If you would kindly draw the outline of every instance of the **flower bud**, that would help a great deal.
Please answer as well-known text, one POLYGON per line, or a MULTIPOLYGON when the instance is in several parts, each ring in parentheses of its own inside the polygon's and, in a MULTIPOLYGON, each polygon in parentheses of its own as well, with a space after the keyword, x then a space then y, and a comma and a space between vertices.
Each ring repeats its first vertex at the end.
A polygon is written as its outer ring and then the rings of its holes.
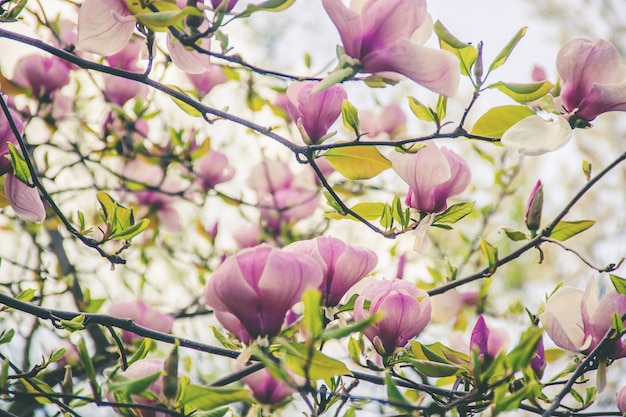
POLYGON ((537 231, 540 227, 542 210, 543 204, 543 186, 541 181, 539 179, 536 184, 530 195, 526 205, 525 212, 525 223, 529 231, 533 233, 537 231))
POLYGON ((264 368, 243 378, 242 377, 242 382, 248 386, 251 390, 255 399, 262 404, 272 405, 277 404, 297 391, 285 382, 275 379, 267 368, 264 368))
POLYGON ((543 337, 540 338, 534 355, 530 362, 530 366, 533 371, 538 378, 542 378, 546 366, 544 345, 543 341, 543 337))
MULTIPOLYGON (((146 304, 140 300, 134 300, 136 301, 113 303, 109 309, 109 314, 115 317, 126 318, 132 319, 136 324, 153 330, 169 334, 172 330, 174 319, 172 316, 163 314, 146 304)), ((126 331, 122 331, 122 338, 125 344, 129 344, 141 337, 134 333, 126 331)))

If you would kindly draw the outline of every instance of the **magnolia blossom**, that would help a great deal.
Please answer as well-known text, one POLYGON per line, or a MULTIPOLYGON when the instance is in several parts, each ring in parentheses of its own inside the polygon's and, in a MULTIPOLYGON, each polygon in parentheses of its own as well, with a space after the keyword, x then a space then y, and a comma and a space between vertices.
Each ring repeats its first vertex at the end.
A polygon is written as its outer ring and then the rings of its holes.
POLYGON ((543 186, 541 180, 538 180, 529 197, 526 204, 524 214, 525 212, 525 223, 528 229, 533 232, 538 230, 540 226, 543 204, 543 186))
POLYGON ((228 160, 222 152, 214 150, 209 150, 206 154, 194 162, 194 170, 199 177, 199 183, 202 188, 206 190, 212 189, 216 185, 229 180, 234 176, 235 172, 234 168, 228 164, 228 160))
POLYGON ((309 144, 317 144, 327 133, 329 128, 338 118, 341 114, 342 104, 343 100, 347 99, 347 95, 344 89, 340 85, 335 85, 322 91, 311 94, 317 83, 310 81, 308 82, 294 82, 288 88, 286 94, 288 99, 287 108, 289 116, 298 126, 303 134, 304 141, 309 144))
MULTIPOLYGON (((266 245, 262 245, 254 248, 245 249, 227 259, 216 270, 207 284, 204 294, 206 304, 215 310, 231 314, 238 320, 252 339, 266 336, 273 337, 279 333, 288 310, 299 301, 306 288, 317 288, 322 281, 323 274, 320 265, 311 257, 304 254, 284 252, 266 245)), ((215 315, 220 321, 220 314, 215 315)))
POLYGON ((214 87, 220 84, 226 83, 228 79, 222 67, 218 65, 211 65, 211 67, 206 71, 199 73, 187 73, 187 76, 198 92, 199 96, 204 96, 210 92, 214 87))
POLYGON ((259 195, 270 193, 277 190, 289 188, 295 178, 287 163, 281 161, 271 160, 266 160, 257 165, 250 170, 250 174, 247 181, 247 185, 255 191, 259 195))
POLYGON ((389 72, 401 74, 437 93, 447 96, 453 96, 457 91, 460 79, 459 62, 452 53, 422 46, 432 31, 425 0, 382 0, 352 1, 350 7, 346 7, 341 0, 323 0, 323 4, 330 18, 338 29, 346 55, 359 61, 356 67, 363 73, 382 73, 389 72))
POLYGON ((564 45, 558 53, 556 66, 561 79, 561 88, 560 99, 567 112, 587 121, 595 119, 599 114, 611 111, 626 111, 626 65, 621 64, 619 53, 614 45, 604 40, 593 42, 587 39, 573 39, 564 45))
POLYGON ((501 140, 502 144, 525 155, 537 155, 556 150, 564 146, 572 137, 572 129, 576 127, 585 127, 600 114, 611 111, 626 111, 626 66, 620 63, 619 53, 612 43, 602 40, 595 43, 586 39, 573 39, 564 45, 558 53, 556 65, 561 79, 561 92, 555 103, 562 112, 561 116, 554 116, 547 120, 538 115, 526 117, 506 131, 501 140))
POLYGON ((366 133, 368 138, 374 138, 379 135, 384 134, 391 138, 399 132, 404 129, 407 121, 405 113, 399 105, 392 103, 391 105, 385 106, 379 114, 375 114, 373 111, 367 110, 359 110, 360 130, 365 133, 366 133))
POLYGON ((479 299, 479 294, 475 291, 466 291, 462 292, 454 289, 444 293, 431 297, 432 311, 432 318, 434 322, 446 322, 456 318, 462 309, 469 306, 475 306, 479 299))
POLYGON ((546 367, 545 352, 543 340, 543 336, 541 336, 537 347, 534 355, 530 362, 530 366, 533 371, 538 378, 542 377, 546 367))
POLYGON ((506 345, 506 339, 501 332, 495 331, 491 331, 487 325, 482 315, 480 315, 472 331, 470 341, 470 349, 476 349, 482 359, 486 362, 493 360, 499 352, 503 351, 506 345))
POLYGON ((408 341, 421 332, 429 322, 431 317, 431 308, 429 296, 426 292, 418 288, 411 282, 400 280, 381 280, 372 282, 365 286, 356 300, 354 308, 354 318, 358 321, 366 319, 378 312, 383 313, 383 319, 363 330, 363 334, 371 341, 378 353, 384 356, 390 355, 398 348, 404 347, 408 341), (369 308, 365 308, 365 300, 370 300, 369 308))
POLYGON ((290 386, 285 382, 275 379, 267 368, 264 368, 242 378, 242 382, 250 388, 255 399, 262 404, 273 405, 279 403, 294 393, 296 389, 290 386))
POLYGON ((260 239, 261 229, 259 225, 255 223, 248 223, 250 224, 241 225, 233 231, 232 236, 235 241, 240 249, 256 246, 260 243, 260 239))
POLYGON ((122 49, 129 41, 134 31, 136 23, 135 19, 132 15, 125 0, 85 0, 81 6, 79 11, 78 22, 77 49, 106 56, 114 54, 122 49))
POLYGON ((320 289, 323 295, 323 299, 326 306, 335 306, 352 286, 368 274, 376 267, 378 259, 376 253, 369 249, 363 247, 348 245, 339 239, 331 237, 325 237, 321 236, 311 240, 294 242, 284 250, 307 254, 311 256, 321 265, 324 274, 320 289))
MULTIPOLYGON (((9 143, 18 148, 18 142, 4 113, 0 111, 0 177, 4 176, 4 191, 6 198, 18 217, 25 221, 39 223, 45 219, 45 208, 36 188, 30 186, 22 182, 15 175, 9 157, 9 143)), ((23 135, 24 129, 23 124, 16 113, 9 109, 11 117, 15 124, 20 135, 23 135)))
POLYGON ((70 80, 69 75, 70 70, 63 60, 55 57, 47 57, 36 55, 32 55, 21 59, 16 65, 13 80, 15 83, 25 87, 31 88, 33 95, 38 98, 47 97, 68 84, 70 80))
MULTIPOLYGON (((620 295, 611 287, 600 301, 598 298, 595 280, 591 279, 588 283, 584 291, 565 285, 547 300, 544 311, 538 316, 547 333, 557 346, 570 351, 588 354, 598 345, 611 327, 613 314, 617 313, 621 316, 626 313, 626 296, 620 295)), ((607 352, 608 357, 614 359, 626 356, 626 347, 620 339, 616 339, 611 342, 610 348, 607 352)))
MULTIPOLYGON (((138 325, 157 331, 165 333, 171 333, 174 321, 174 317, 162 313, 146 304, 140 300, 135 301, 114 303, 109 307, 109 312, 112 316, 131 319, 138 325)), ((122 335, 123 342, 128 344, 141 337, 134 333, 123 330, 122 335)))
POLYGON ((410 186, 404 203, 410 207, 428 213, 438 213, 444 211, 447 207, 447 199, 464 191, 471 179, 471 173, 466 163, 459 155, 444 147, 440 149, 433 143, 427 143, 427 145, 416 153, 402 154, 394 151, 389 157, 394 171, 410 186))
MULTIPOLYGON (((120 373, 120 375, 131 380, 137 380, 154 374, 160 372, 164 372, 164 361, 155 359, 140 359, 132 364, 124 371, 120 373)), ((136 395, 132 395, 132 401, 137 404, 151 406, 156 406, 161 402, 157 399, 150 399, 136 395)), ((158 397, 162 397, 163 383, 163 377, 159 376, 149 387, 149 390, 158 397)), ((166 417, 168 414, 146 409, 136 409, 136 412, 143 417, 166 417)), ((112 393, 107 396, 109 401, 114 402, 115 399, 112 393)))

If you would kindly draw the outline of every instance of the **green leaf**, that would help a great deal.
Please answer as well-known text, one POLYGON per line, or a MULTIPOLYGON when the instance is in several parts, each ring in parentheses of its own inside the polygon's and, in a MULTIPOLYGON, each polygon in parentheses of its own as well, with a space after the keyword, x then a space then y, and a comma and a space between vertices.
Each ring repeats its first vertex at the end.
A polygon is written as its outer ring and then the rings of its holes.
POLYGON ((521 120, 535 114, 531 109, 525 106, 511 105, 493 107, 485 113, 477 120, 472 128, 471 133, 477 135, 495 138, 501 138, 506 131, 521 120))
POLYGON ((142 219, 137 223, 125 229, 119 231, 110 236, 110 239, 115 239, 128 241, 130 240, 148 228, 149 224, 150 223, 148 219, 142 219))
POLYGON ((215 338, 219 341, 221 345, 228 349, 235 350, 239 349, 240 347, 232 342, 214 326, 210 326, 210 327, 215 338))
POLYGON ((615 335, 613 335, 613 339, 621 338, 622 335, 626 332, 626 328, 624 327, 624 323, 619 313, 615 312, 612 317, 612 322, 611 326, 614 331, 615 329, 615 335))
POLYGON ((0 334, 0 344, 3 344, 10 343, 15 334, 15 330, 13 329, 4 329, 0 334))
MULTIPOLYGON (((359 203, 349 209, 362 217, 367 220, 375 220, 381 217, 384 209, 385 203, 359 203)), ((358 221, 354 216, 346 214, 332 213, 326 213, 325 217, 338 220, 345 219, 349 219, 353 220, 358 221)))
POLYGON ((380 223, 386 230, 391 228, 393 224, 394 219, 393 218, 393 211, 390 205, 386 204, 385 204, 382 215, 380 219, 380 223))
POLYGON ((330 149, 324 155, 333 168, 345 177, 349 179, 356 180, 369 179, 379 174, 387 169, 391 168, 391 162, 382 156, 375 146, 349 146, 330 149))
POLYGON ((550 237, 556 240, 564 241, 588 229, 594 225, 596 221, 586 220, 580 221, 560 221, 554 228, 551 232, 550 237))
POLYGON ((438 99, 437 105, 436 108, 436 113, 438 120, 438 121, 442 121, 445 118, 447 109, 447 98, 444 96, 440 95, 438 99))
POLYGON ((469 76, 471 68, 478 56, 478 50, 474 47, 467 43, 462 42, 451 34, 440 21, 437 21, 434 26, 434 30, 438 37, 441 49, 450 51, 459 59, 461 72, 464 76, 469 76))
POLYGON ((385 372, 385 385, 387 389, 387 397, 389 401, 399 404, 410 405, 410 404, 398 389, 396 384, 389 372, 385 372))
POLYGON ((349 67, 337 70, 330 73, 311 90, 311 94, 314 94, 318 92, 323 91, 330 87, 343 81, 351 77, 355 74, 355 70, 349 67))
POLYGON ((511 352, 506 355, 506 362, 511 367, 514 372, 527 367, 534 356, 538 345, 541 339, 543 330, 535 327, 532 327, 523 333, 518 344, 511 352))
POLYGON ((114 393, 118 392, 130 394, 140 394, 149 389, 150 385, 158 379, 162 374, 162 372, 155 372, 155 373, 136 379, 129 378, 119 373, 115 375, 107 386, 107 391, 110 393, 114 393))
POLYGON ((339 375, 353 375, 343 362, 329 357, 324 354, 315 348, 309 349, 306 345, 295 342, 281 342, 281 352, 284 358, 286 366, 297 375, 315 380, 322 379, 326 380, 339 375))
POLYGON ((590 181, 591 177, 592 168, 592 164, 588 161, 584 160, 582 162, 582 169, 584 174, 587 181, 590 181))
POLYGON ((519 405, 522 400, 525 399, 528 394, 529 390, 529 386, 525 385, 518 390, 510 394, 508 388, 506 384, 496 387, 494 402, 495 406, 494 415, 496 415, 502 412, 516 409, 519 405))
POLYGON ((351 334, 359 332, 368 327, 374 324, 382 319, 383 315, 377 313, 361 321, 355 322, 345 326, 338 327, 327 329, 322 332, 320 336, 320 340, 323 341, 335 339, 340 339, 351 334))
POLYGON ((512 52, 515 47, 521 39, 526 33, 527 27, 522 27, 498 54, 492 63, 489 68, 489 72, 490 72, 504 64, 512 52))
POLYGON ((304 306, 304 323, 306 328, 314 339, 322 332, 323 328, 321 309, 322 295, 320 290, 316 289, 307 289, 303 295, 302 299, 304 306))
POLYGON ((181 384, 181 392, 176 405, 178 407, 183 407, 195 410, 210 410, 218 408, 234 402, 242 401, 248 398, 250 393, 247 389, 219 387, 212 387, 190 384, 181 384))
POLYGON ((35 289, 29 288, 28 289, 22 290, 18 295, 16 298, 21 301, 26 302, 27 302, 31 301, 34 297, 36 293, 35 289))
POLYGON ((360 133, 360 124, 358 115, 358 111, 348 100, 344 99, 342 102, 342 106, 341 110, 342 118, 343 123, 346 128, 350 129, 355 132, 358 137, 360 133))
POLYGON ((494 273, 497 267, 498 257, 498 252, 497 248, 493 246, 486 241, 481 238, 480 245, 481 251, 483 255, 488 261, 490 273, 494 273))
MULTIPOLYGON (((179 108, 189 115, 195 117, 203 117, 203 113, 191 105, 177 98, 170 96, 170 97, 179 108)), ((180 88, 174 85, 168 85, 166 86, 174 90, 187 97, 188 97, 186 93, 180 88)))
POLYGON ((105 192, 101 191, 97 193, 97 199, 101 206, 103 213, 103 219, 107 224, 111 224, 116 210, 116 202, 105 192))
POLYGON ((93 365, 92 358, 87 349, 84 338, 81 336, 78 342, 78 347, 79 357, 88 380, 93 394, 96 398, 100 398, 99 385, 97 381, 95 369, 93 365))
POLYGON ((610 274, 609 275, 610 279, 617 292, 622 295, 626 295, 626 279, 620 277, 616 275, 610 274))
POLYGON ((360 361, 362 350, 361 344, 360 344, 358 340, 352 337, 348 340, 348 351, 353 361, 358 364, 361 365, 361 361, 360 361))
POLYGON ((259 11, 274 12, 278 12, 286 9, 292 5, 296 0, 268 0, 257 5, 248 5, 245 11, 241 13, 236 16, 238 18, 246 18, 250 16, 254 13, 259 11))
POLYGON ((28 165, 24 157, 17 148, 12 143, 8 143, 11 164, 13 168, 15 176, 21 181, 27 184, 30 184, 31 174, 29 170, 28 165))
POLYGON ((540 99, 549 93, 555 86, 548 80, 534 83, 508 83, 500 82, 489 85, 487 88, 495 88, 497 89, 519 103, 528 103, 540 99))
POLYGON ((408 96, 410 109, 418 119, 429 122, 436 122, 435 113, 429 107, 425 105, 415 98, 411 96, 408 96))
POLYGON ((128 361, 129 366, 138 361, 145 358, 154 344, 151 338, 143 338, 139 346, 133 355, 128 361))
POLYGON ((160 11, 156 12, 142 13, 135 14, 135 16, 139 22, 148 28, 154 31, 167 31, 169 26, 172 26, 181 23, 184 18, 191 15, 200 17, 204 17, 201 11, 195 7, 188 6, 181 10, 175 4, 167 5, 170 3, 161 0, 158 7, 160 11))
POLYGON ((518 241, 527 240, 529 239, 528 235, 518 230, 517 230, 510 228, 505 227, 501 227, 498 231, 504 232, 509 239, 513 241, 518 241))
POLYGON ((464 202, 452 205, 442 213, 436 216, 433 223, 455 223, 471 213, 476 202, 472 201, 473 202, 464 202))
POLYGON ((41 404, 51 404, 52 402, 45 397, 41 395, 35 395, 40 393, 56 395, 56 394, 52 388, 45 382, 37 378, 20 378, 20 382, 21 382, 28 393, 33 394, 34 400, 41 404))
POLYGON ((2 16, 3 19, 12 20, 16 19, 27 4, 28 0, 16 0, 18 1, 13 0, 12 3, 15 5, 6 11, 2 16))
POLYGON ((443 363, 433 361, 423 360, 407 360, 412 366, 420 372, 430 377, 446 377, 455 375, 464 370, 464 368, 459 365, 443 363))

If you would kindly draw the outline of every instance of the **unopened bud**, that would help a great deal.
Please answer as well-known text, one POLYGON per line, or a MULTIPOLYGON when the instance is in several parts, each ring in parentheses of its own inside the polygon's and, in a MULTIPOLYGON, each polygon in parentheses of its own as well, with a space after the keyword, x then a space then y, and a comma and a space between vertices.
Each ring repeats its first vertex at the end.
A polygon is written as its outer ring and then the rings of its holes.
POLYGON ((534 233, 538 230, 540 226, 543 203, 543 186, 540 180, 539 180, 532 191, 530 196, 527 202, 525 210, 525 223, 529 231, 534 233))

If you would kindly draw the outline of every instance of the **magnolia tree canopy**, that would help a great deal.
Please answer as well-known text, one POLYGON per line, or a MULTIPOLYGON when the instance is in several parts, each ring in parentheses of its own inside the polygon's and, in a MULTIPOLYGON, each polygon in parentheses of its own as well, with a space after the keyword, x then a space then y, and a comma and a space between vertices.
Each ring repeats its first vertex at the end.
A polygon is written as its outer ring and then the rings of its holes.
POLYGON ((11 416, 268 416, 272 415, 341 416, 409 415, 414 416, 618 416, 626 413, 625 358, 626 279, 621 278, 626 223, 624 190, 626 71, 617 38, 624 24, 619 5, 603 1, 600 16, 610 29, 601 40, 593 30, 567 37, 549 62, 516 55, 533 26, 516 28, 483 42, 480 26, 467 40, 449 20, 459 9, 432 16, 425 0, 294 1, 98 0, 70 1, 0 0, 0 324, 0 414, 11 416), (525 62, 528 74, 513 80, 506 68, 525 62))

